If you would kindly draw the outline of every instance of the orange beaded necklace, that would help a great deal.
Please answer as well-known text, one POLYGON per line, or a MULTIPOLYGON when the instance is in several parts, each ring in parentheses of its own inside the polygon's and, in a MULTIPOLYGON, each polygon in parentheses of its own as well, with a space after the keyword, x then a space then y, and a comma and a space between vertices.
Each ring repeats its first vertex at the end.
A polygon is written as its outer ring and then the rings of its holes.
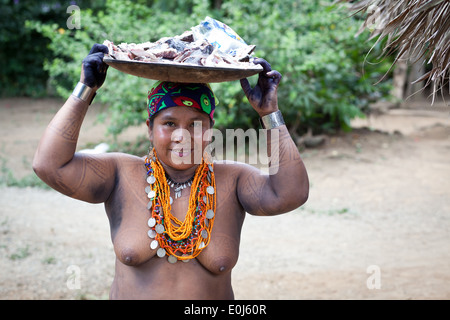
POLYGON ((162 258, 168 255, 168 261, 174 263, 180 260, 186 262, 198 256, 204 248, 208 246, 215 217, 216 201, 216 189, 214 171, 212 163, 207 163, 204 158, 196 170, 192 183, 189 201, 189 206, 184 221, 181 221, 171 214, 171 204, 173 200, 170 196, 170 190, 164 170, 156 155, 154 148, 151 153, 146 157, 145 164, 147 171, 147 182, 150 184, 144 189, 149 199, 147 207, 151 212, 151 216, 148 221, 149 230, 148 235, 152 240, 150 244, 150 248, 157 251, 157 255, 162 258))

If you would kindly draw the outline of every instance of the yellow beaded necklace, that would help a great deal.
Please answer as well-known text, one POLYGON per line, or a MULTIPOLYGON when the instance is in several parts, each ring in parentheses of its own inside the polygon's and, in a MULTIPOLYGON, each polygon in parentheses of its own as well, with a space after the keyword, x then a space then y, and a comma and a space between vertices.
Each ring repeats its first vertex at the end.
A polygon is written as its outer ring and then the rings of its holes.
POLYGON ((149 230, 148 234, 151 239, 150 248, 157 251, 157 255, 162 258, 168 255, 168 261, 174 263, 180 260, 186 262, 198 256, 208 245, 210 241, 212 228, 214 223, 216 204, 216 189, 213 163, 207 163, 204 158, 196 170, 192 183, 189 201, 189 206, 184 221, 181 221, 171 214, 171 204, 173 200, 170 196, 170 190, 164 170, 156 155, 154 148, 151 153, 145 158, 145 164, 147 171, 147 182, 150 184, 144 189, 149 199, 147 207, 151 212, 151 216, 148 221, 149 230))

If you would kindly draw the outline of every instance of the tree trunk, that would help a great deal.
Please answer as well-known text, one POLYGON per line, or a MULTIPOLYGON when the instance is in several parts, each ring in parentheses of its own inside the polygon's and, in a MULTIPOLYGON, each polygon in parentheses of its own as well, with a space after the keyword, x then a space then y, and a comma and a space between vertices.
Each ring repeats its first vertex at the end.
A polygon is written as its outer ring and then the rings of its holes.
POLYGON ((401 101, 404 99, 405 95, 405 90, 407 78, 407 74, 408 68, 407 62, 403 59, 399 59, 396 64, 393 74, 393 84, 392 95, 397 99, 401 101))
POLYGON ((220 9, 222 4, 222 0, 214 0, 214 9, 220 10, 218 9, 220 9))
POLYGON ((405 98, 409 99, 414 100, 420 99, 423 93, 422 90, 424 85, 423 82, 424 81, 413 83, 415 80, 421 78, 425 71, 423 58, 422 60, 415 61, 411 64, 407 80, 407 86, 405 94, 405 98))

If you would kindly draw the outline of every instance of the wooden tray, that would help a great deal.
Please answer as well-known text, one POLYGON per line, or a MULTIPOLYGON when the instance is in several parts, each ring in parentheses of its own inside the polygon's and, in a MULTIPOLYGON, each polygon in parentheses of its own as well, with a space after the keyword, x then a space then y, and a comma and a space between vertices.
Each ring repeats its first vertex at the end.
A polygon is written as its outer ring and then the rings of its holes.
POLYGON ((194 83, 209 83, 233 81, 249 77, 263 71, 262 65, 251 65, 247 68, 225 67, 212 67, 166 62, 161 63, 126 60, 118 60, 104 57, 103 61, 110 66, 122 72, 136 76, 149 79, 175 82, 194 83))

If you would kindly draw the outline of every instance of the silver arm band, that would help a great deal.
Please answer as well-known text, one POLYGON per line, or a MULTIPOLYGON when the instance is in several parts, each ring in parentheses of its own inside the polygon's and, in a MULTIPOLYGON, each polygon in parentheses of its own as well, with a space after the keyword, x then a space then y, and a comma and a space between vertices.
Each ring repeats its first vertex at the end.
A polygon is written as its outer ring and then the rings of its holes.
POLYGON ((260 122, 262 127, 265 129, 272 129, 280 126, 285 124, 285 123, 280 110, 277 111, 272 113, 271 113, 260 118, 260 122))
POLYGON ((78 82, 74 89, 72 93, 72 95, 90 104, 95 96, 95 93, 90 101, 88 100, 93 91, 93 89, 86 85, 80 82, 78 82))

